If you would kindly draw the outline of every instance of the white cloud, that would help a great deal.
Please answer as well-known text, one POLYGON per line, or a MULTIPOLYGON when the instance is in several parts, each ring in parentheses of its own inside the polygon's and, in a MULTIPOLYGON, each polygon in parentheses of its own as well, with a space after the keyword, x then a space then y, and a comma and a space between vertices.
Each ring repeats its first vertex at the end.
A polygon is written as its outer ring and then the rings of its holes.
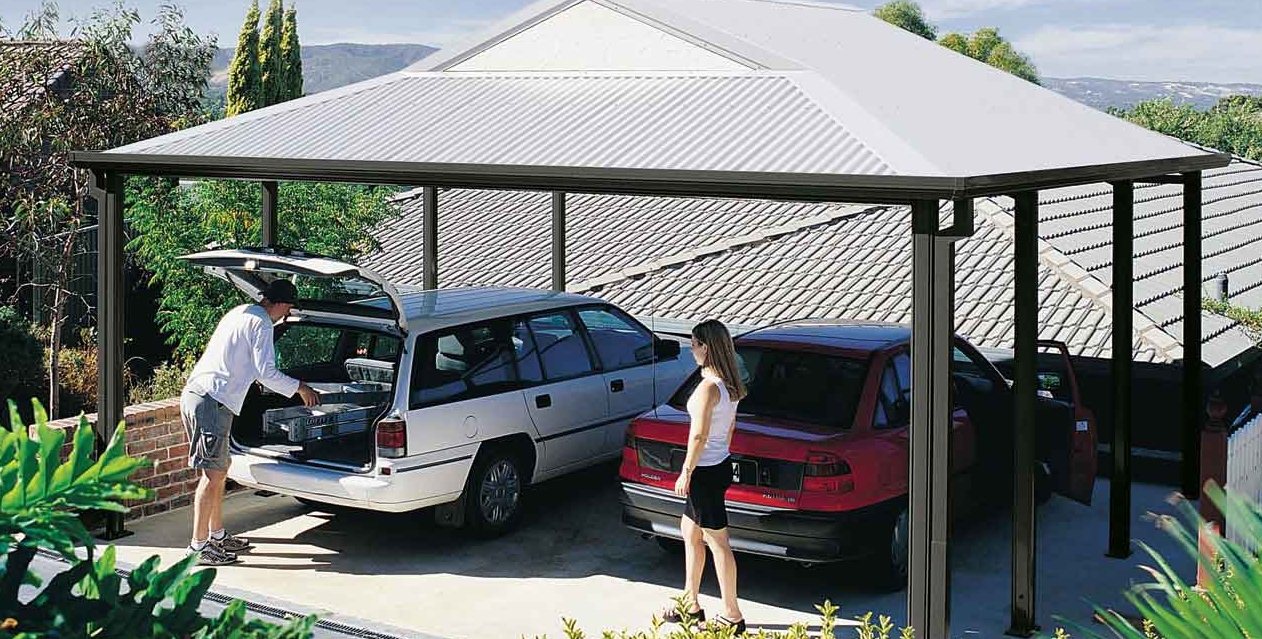
POLYGON ((1014 9, 1030 5, 1050 2, 1052 0, 927 0, 921 5, 932 20, 947 20, 979 12, 1000 9, 1014 9))
POLYGON ((319 27, 305 28, 302 34, 303 43, 320 44, 341 43, 382 44, 413 43, 441 47, 449 45, 485 27, 495 21, 486 19, 455 19, 432 25, 431 28, 412 31, 382 31, 353 26, 339 27, 319 27))
POLYGON ((1220 82, 1262 82, 1262 66, 1256 62, 1262 58, 1262 30, 1200 25, 1168 26, 1111 24, 1082 27, 1061 25, 1044 27, 1015 40, 1018 49, 1031 55, 1044 75, 1056 77, 1083 76, 1109 77, 1142 80, 1178 80, 1220 82))

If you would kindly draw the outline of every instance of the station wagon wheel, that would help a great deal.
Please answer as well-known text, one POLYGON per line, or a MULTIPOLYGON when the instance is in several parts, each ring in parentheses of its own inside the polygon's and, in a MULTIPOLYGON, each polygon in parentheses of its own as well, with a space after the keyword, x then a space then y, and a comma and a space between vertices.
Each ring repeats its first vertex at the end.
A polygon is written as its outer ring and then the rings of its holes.
POLYGON ((507 451, 490 450, 482 454, 472 468, 466 489, 466 520, 472 532, 480 536, 492 537, 505 533, 515 525, 520 517, 522 496, 526 481, 521 464, 515 456, 507 451))

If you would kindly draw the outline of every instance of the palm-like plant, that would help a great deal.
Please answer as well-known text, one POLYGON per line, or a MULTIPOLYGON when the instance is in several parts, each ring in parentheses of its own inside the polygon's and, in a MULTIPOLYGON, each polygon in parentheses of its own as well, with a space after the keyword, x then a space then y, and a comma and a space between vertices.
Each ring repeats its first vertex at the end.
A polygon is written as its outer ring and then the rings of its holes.
MULTIPOLYGON (((1138 610, 1143 620, 1139 627, 1115 611, 1096 608, 1097 613, 1111 631, 1110 635, 1127 639, 1151 639, 1156 636, 1171 639, 1262 639, 1262 562, 1254 551, 1217 535, 1207 536, 1210 553, 1202 553, 1198 545, 1198 533, 1206 523, 1186 500, 1178 500, 1180 518, 1165 516, 1159 519, 1159 526, 1178 541, 1182 550, 1195 559, 1208 577, 1207 583, 1197 584, 1186 582, 1158 552, 1145 544, 1138 544, 1153 560, 1155 567, 1145 567, 1153 580, 1135 586, 1124 595, 1138 610)), ((1247 539, 1262 540, 1262 507, 1244 496, 1229 492, 1212 483, 1206 486, 1204 494, 1247 539)), ((1065 622, 1083 636, 1101 639, 1105 637, 1078 624, 1065 622)))
POLYGON ((12 429, 0 429, 0 548, 5 552, 0 568, 0 639, 54 636, 69 638, 147 637, 248 638, 297 639, 310 636, 314 616, 278 626, 245 617, 244 604, 235 601, 216 619, 203 618, 197 610, 215 578, 215 570, 192 570, 197 557, 190 557, 162 571, 155 555, 124 576, 115 570, 115 552, 111 545, 95 560, 93 539, 77 516, 84 510, 127 511, 121 500, 148 498, 152 492, 127 480, 133 472, 151 463, 125 455, 125 427, 121 423, 98 459, 90 459, 95 435, 83 416, 72 436, 72 447, 64 462, 60 457, 66 434, 48 426, 47 415, 38 402, 34 402, 34 438, 17 413, 16 406, 9 401, 12 429), (70 567, 44 583, 29 569, 40 548, 53 551, 69 562, 70 567), (40 589, 24 603, 19 598, 23 585, 40 589), (82 549, 88 556, 80 558, 75 550, 82 549))

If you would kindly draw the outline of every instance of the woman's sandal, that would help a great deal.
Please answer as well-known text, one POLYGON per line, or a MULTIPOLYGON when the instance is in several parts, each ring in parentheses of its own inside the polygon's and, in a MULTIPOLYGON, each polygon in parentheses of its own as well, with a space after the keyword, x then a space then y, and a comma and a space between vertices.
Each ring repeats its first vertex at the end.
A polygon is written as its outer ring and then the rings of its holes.
POLYGON ((719 615, 714 621, 710 622, 711 629, 721 631, 730 628, 734 629, 734 635, 739 636, 745 634, 747 627, 745 619, 737 620, 732 620, 723 615, 719 615))
MULTIPOLYGON (((684 622, 684 617, 680 613, 678 607, 671 606, 664 609, 661 614, 662 621, 669 623, 680 624, 684 622)), ((705 622, 706 618, 704 609, 699 608, 696 612, 688 613, 688 618, 694 623, 698 623, 705 622)))

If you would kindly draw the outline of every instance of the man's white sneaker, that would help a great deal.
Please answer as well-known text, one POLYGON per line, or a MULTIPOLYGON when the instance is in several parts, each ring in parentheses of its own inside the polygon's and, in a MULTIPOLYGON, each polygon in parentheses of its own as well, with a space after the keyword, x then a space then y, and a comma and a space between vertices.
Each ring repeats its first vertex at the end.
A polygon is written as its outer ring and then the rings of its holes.
POLYGON ((188 548, 188 554, 198 556, 198 565, 207 566, 218 566, 229 565, 240 561, 236 554, 225 551, 213 543, 207 542, 200 550, 196 549, 190 545, 188 548))

